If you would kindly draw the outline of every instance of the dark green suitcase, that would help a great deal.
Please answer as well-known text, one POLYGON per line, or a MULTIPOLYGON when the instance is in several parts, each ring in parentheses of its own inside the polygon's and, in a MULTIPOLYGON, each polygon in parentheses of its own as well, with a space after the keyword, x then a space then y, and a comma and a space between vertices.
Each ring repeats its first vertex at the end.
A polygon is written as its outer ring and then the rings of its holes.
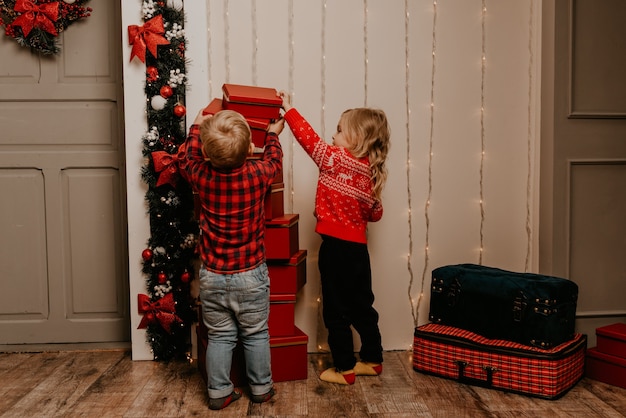
POLYGON ((571 339, 575 333, 575 318, 578 293, 578 285, 567 279, 531 273, 517 273, 496 268, 470 264, 442 266, 433 270, 432 276, 429 318, 431 322, 465 329, 492 339, 501 339, 546 349, 553 347, 571 339))

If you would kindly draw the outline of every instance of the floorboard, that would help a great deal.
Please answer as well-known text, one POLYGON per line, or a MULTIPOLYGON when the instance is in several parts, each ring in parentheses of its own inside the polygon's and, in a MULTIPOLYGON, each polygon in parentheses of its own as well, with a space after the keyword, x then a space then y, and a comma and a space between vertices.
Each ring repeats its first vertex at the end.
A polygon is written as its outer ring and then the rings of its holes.
POLYGON ((626 390, 585 378, 559 400, 546 400, 461 384, 454 381, 417 373, 412 369, 411 352, 385 352, 384 373, 380 376, 359 376, 353 386, 335 385, 319 381, 318 374, 330 365, 330 356, 326 354, 309 354, 308 359, 308 380, 275 383, 278 394, 269 403, 253 404, 244 387, 244 397, 221 411, 210 411, 207 406, 206 387, 194 362, 170 362, 132 361, 129 351, 123 349, 67 351, 32 353, 0 353, 0 417, 126 417, 298 417, 303 416, 328 418, 343 417, 403 418, 408 417, 456 417, 525 418, 626 417, 626 390))

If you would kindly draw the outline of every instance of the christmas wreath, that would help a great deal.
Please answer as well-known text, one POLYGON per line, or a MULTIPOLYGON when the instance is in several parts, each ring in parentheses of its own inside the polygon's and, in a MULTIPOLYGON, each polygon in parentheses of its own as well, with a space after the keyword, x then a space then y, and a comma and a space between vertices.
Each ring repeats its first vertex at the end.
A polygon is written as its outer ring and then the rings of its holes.
POLYGON ((57 44, 57 38, 69 25, 76 21, 90 16, 92 8, 82 6, 90 0, 65 0, 61 1, 47 0, 0 0, 0 26, 5 25, 5 35, 14 39, 21 45, 48 55, 58 53, 60 49, 57 44))

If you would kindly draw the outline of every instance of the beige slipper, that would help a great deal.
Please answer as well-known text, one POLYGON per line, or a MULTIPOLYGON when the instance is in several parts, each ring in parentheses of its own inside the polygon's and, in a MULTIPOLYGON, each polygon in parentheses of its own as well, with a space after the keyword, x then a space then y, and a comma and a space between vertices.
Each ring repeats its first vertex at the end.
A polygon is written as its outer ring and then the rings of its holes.
POLYGON ((381 363, 377 363, 365 362, 358 361, 355 365, 354 370, 355 375, 360 376, 376 376, 382 374, 383 367, 381 363))
POLYGON ((335 368, 330 368, 321 373, 320 379, 327 382, 341 384, 346 385, 350 385, 354 384, 355 380, 355 372, 352 370, 342 372, 338 372, 335 368))

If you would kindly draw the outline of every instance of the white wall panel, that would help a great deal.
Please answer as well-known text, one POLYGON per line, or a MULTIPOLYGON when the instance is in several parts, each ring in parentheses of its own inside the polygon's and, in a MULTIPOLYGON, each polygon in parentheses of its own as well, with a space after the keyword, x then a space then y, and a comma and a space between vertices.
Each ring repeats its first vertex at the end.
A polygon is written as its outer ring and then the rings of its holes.
MULTIPOLYGON (((200 105, 220 95, 223 82, 250 84, 256 76, 257 84, 292 91, 294 105, 329 142, 341 112, 347 108, 366 105, 385 109, 392 127, 392 145, 388 161, 389 179, 384 194, 385 215, 379 223, 371 225, 371 248, 375 295, 385 349, 406 349, 411 345, 413 325, 408 289, 416 302, 422 287, 425 293, 420 303, 419 324, 427 322, 430 271, 439 265, 479 261, 481 221, 483 225, 483 264, 523 271, 527 249, 526 210, 533 205, 534 188, 527 192, 529 169, 534 173, 536 99, 529 94, 529 88, 537 88, 540 51, 528 36, 539 36, 539 6, 533 1, 486 1, 486 13, 480 0, 449 0, 435 3, 431 1, 371 0, 298 0, 254 1, 213 0, 186 3, 190 64, 207 68, 190 79, 189 114, 195 116, 200 105), (486 104, 483 119, 485 130, 481 135, 481 103, 486 104), (480 208, 481 184, 484 198, 484 220, 480 208), (433 69, 433 35, 436 42, 434 74, 433 69), (406 262, 410 256, 414 284, 406 262), (431 206, 425 205, 432 185, 431 206), (483 81, 482 50, 486 53, 483 81), (428 153, 433 146, 432 165, 428 153), (427 234, 430 246, 425 252, 427 234), (404 28, 408 13, 408 32, 404 28), (413 225, 409 232, 409 215, 413 225)), ((296 325, 309 335, 309 351, 325 344, 323 326, 319 323, 317 253, 320 240, 314 232, 313 205, 317 174, 316 168, 286 129, 281 138, 285 153, 286 211, 299 213, 300 247, 307 249, 308 281, 296 304, 296 325)), ((124 5, 127 14, 139 6, 124 5)), ((144 217, 144 213, 129 213, 129 217, 144 217)), ((534 225, 534 210, 529 221, 534 225)), ((126 112, 143 112, 132 108, 126 112)))

